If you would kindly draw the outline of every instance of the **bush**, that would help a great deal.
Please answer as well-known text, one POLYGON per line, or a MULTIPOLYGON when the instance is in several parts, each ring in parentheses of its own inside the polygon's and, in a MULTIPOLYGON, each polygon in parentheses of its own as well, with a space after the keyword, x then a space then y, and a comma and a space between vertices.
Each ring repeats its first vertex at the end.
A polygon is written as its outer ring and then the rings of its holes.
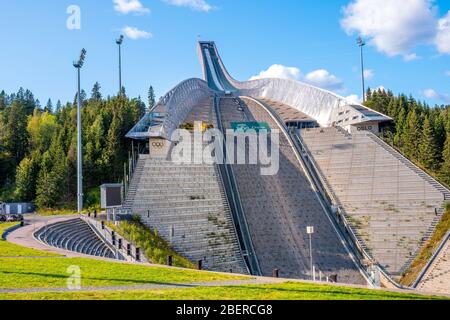
POLYGON ((124 221, 120 222, 119 227, 109 225, 120 234, 130 241, 141 248, 150 262, 157 264, 166 264, 168 255, 173 257, 173 265, 177 267, 188 268, 194 269, 195 265, 189 260, 178 253, 162 238, 158 234, 157 230, 152 230, 143 224, 139 216, 134 216, 131 221, 124 221))

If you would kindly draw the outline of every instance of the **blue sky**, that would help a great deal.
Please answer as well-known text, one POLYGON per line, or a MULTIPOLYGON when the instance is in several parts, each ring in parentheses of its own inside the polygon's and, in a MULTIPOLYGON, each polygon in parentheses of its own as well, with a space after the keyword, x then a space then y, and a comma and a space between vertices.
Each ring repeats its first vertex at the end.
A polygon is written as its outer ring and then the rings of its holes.
POLYGON ((185 78, 202 76, 196 52, 196 41, 199 34, 202 40, 215 40, 225 64, 233 76, 239 80, 246 80, 258 74, 287 76, 328 88, 346 96, 360 94, 359 52, 354 39, 361 33, 368 42, 365 50, 366 68, 372 71, 367 76, 367 84, 374 88, 380 86, 409 94, 432 103, 450 103, 450 1, 412 0, 224 0, 30 0, 0 0, 0 28, 3 42, 0 51, 0 89, 13 93, 21 86, 31 89, 43 104, 50 97, 55 102, 58 98, 63 102, 72 101, 75 91, 75 71, 71 64, 83 46, 88 52, 82 79, 82 87, 89 93, 95 81, 100 81, 103 95, 116 94, 118 85, 116 37, 128 26, 130 30, 123 46, 123 80, 129 96, 141 95, 146 102, 148 86, 152 83, 159 97, 185 78), (70 5, 77 5, 81 10, 81 30, 68 30, 66 24, 69 15, 66 11, 70 5))

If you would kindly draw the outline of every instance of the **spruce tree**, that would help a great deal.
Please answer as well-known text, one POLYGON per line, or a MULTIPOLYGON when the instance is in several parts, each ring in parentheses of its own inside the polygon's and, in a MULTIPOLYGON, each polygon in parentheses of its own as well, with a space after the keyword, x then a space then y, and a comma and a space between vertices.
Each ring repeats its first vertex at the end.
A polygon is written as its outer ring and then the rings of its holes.
POLYGON ((67 181, 67 176, 68 168, 67 159, 60 144, 58 143, 58 139, 55 138, 49 151, 45 151, 41 164, 41 168, 37 182, 37 186, 36 191, 37 195, 36 200, 36 204, 41 208, 50 208, 54 207, 63 199, 64 193, 63 191, 67 181))
POLYGON ((421 140, 422 132, 419 117, 415 109, 414 109, 409 112, 406 123, 406 127, 404 133, 404 152, 409 156, 415 160, 419 160, 419 145, 421 140))
POLYGON ((28 121, 26 111, 22 102, 15 100, 12 104, 10 108, 8 108, 5 117, 5 122, 3 136, 4 142, 4 146, 11 154, 15 160, 17 164, 24 158, 27 151, 28 143, 28 138, 27 125, 28 121))
POLYGON ((44 109, 44 112, 51 113, 52 113, 53 109, 53 104, 51 100, 52 99, 48 99, 47 103, 44 109))
POLYGON ((91 99, 95 101, 99 101, 102 100, 102 96, 100 91, 101 87, 99 83, 97 82, 96 82, 93 87, 91 94, 91 99))
POLYGON ((62 104, 60 100, 58 100, 56 106, 56 113, 60 112, 62 107, 62 104))
POLYGON ((153 86, 150 86, 148 94, 148 111, 152 110, 154 107, 156 103, 156 100, 154 91, 153 86))
POLYGON ((21 162, 17 169, 16 176, 16 183, 15 198, 20 201, 25 201, 29 202, 34 200, 36 196, 36 182, 39 169, 39 153, 35 153, 31 158, 24 158, 21 162))
POLYGON ((0 112, 6 109, 7 103, 6 95, 5 91, 2 90, 0 93, 0 112))
POLYGON ((443 161, 441 166, 440 175, 446 184, 450 185, 450 131, 448 131, 442 157, 443 161))
POLYGON ((396 120, 395 126, 395 130, 396 132, 394 138, 394 145, 399 148, 403 148, 404 144, 404 132, 406 128, 406 112, 405 108, 401 108, 396 120))
POLYGON ((426 117, 424 121, 421 140, 419 147, 419 160, 423 166, 424 166, 428 169, 435 170, 437 167, 439 162, 439 158, 438 145, 437 147, 435 132, 433 126, 430 122, 429 117, 426 117))

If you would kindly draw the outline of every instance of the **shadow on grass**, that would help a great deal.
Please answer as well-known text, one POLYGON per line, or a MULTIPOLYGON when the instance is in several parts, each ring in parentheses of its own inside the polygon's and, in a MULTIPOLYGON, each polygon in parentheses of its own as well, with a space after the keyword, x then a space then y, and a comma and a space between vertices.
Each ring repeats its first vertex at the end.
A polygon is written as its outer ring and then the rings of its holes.
MULTIPOLYGON (((145 280, 132 279, 114 278, 106 278, 90 277, 82 276, 81 278, 82 282, 85 281, 113 282, 117 282, 114 284, 108 284, 102 285, 106 287, 109 286, 114 287, 121 286, 121 283, 128 283, 136 285, 142 285, 173 286, 191 288, 195 287, 194 285, 182 283, 161 282, 157 281, 145 280)), ((1 271, 0 274, 17 275, 17 277, 24 276, 33 276, 45 278, 68 279, 69 275, 54 274, 31 272, 21 272, 1 271)), ((85 285, 88 286, 99 286, 97 285, 85 285)))

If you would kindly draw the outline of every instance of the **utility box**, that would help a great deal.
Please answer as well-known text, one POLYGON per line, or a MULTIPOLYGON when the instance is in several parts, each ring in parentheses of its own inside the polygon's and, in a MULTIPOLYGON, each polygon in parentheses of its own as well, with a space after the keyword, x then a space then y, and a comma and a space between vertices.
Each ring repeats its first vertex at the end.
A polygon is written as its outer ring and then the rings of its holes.
POLYGON ((100 187, 101 189, 101 208, 104 209, 114 208, 121 207, 123 199, 122 200, 123 188, 122 184, 105 184, 100 187))

